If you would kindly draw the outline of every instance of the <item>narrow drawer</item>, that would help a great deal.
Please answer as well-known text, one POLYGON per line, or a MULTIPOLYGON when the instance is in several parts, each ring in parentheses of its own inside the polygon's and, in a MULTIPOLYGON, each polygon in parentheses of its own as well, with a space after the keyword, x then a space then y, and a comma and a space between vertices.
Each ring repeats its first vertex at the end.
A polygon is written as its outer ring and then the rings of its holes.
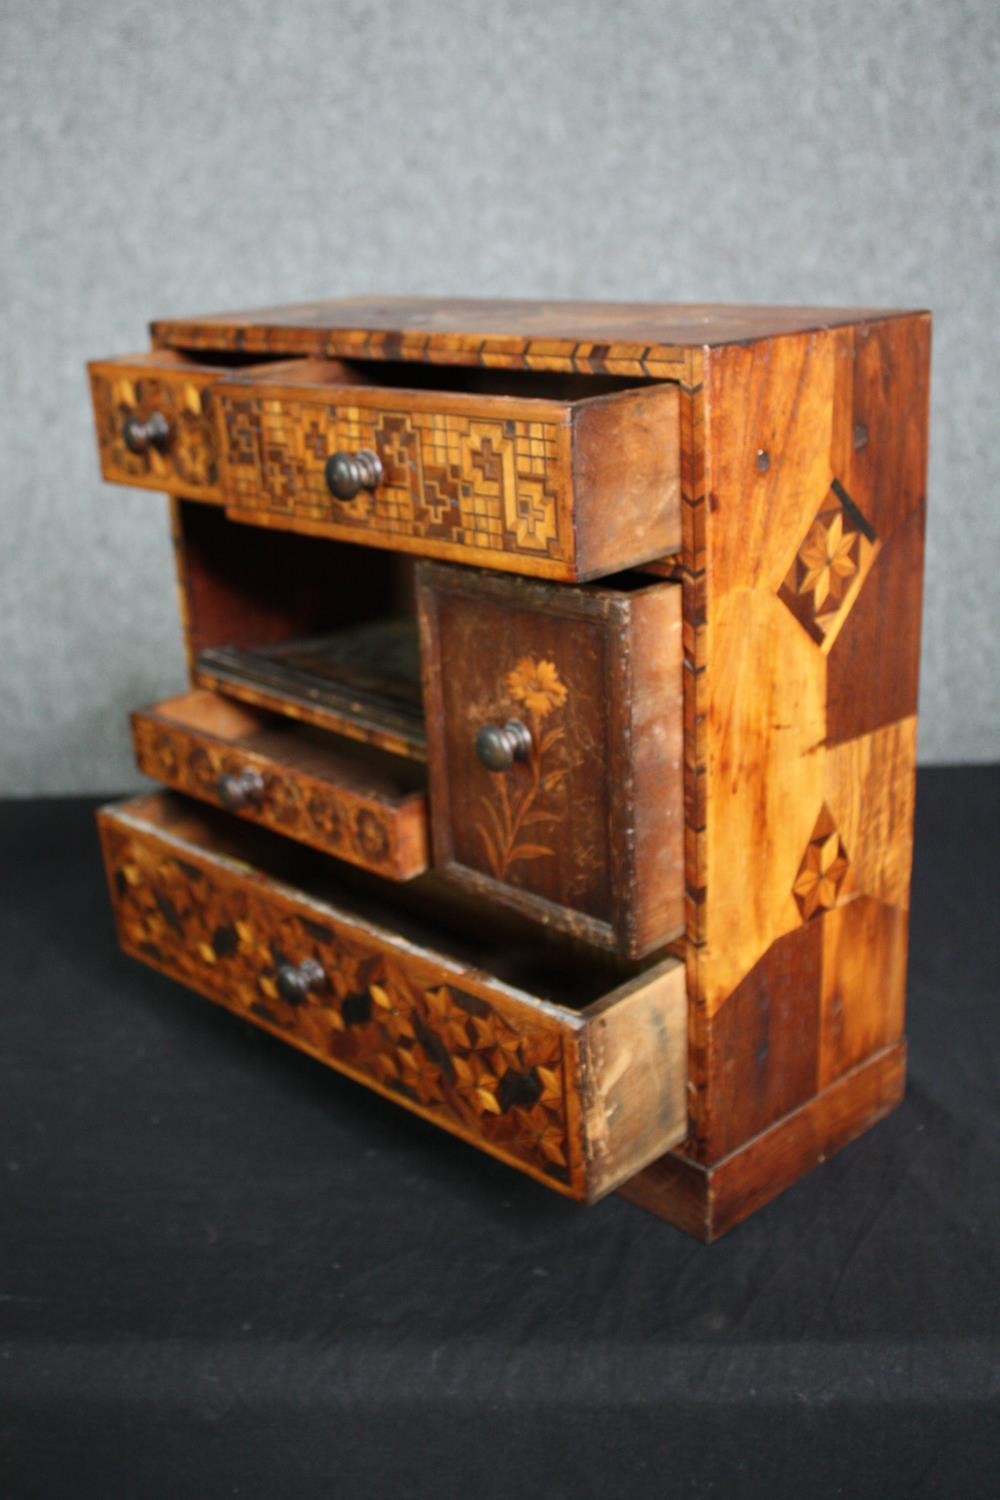
POLYGON ((131 724, 138 769, 159 781, 317 849, 393 879, 406 880, 422 872, 428 865, 427 812, 423 768, 368 746, 350 743, 310 726, 247 708, 209 691, 193 691, 132 714, 131 724))
POLYGON ((172 351, 165 350, 91 363, 88 367, 102 475, 107 481, 166 491, 192 499, 220 501, 218 444, 210 389, 220 376, 220 369, 191 361, 172 351))
POLYGON ((422 564, 417 572, 434 861, 462 884, 587 941, 637 958, 681 934, 684 919, 681 640, 680 587, 631 574, 600 587, 566 588, 434 564, 422 564))
MULTIPOLYGON (((169 793, 101 810, 99 822, 120 940, 128 952, 416 1113, 573 1198, 590 1201, 602 1196, 681 1140, 686 1132, 686 1010, 683 966, 672 959, 602 993, 599 963, 538 952, 496 936, 492 951, 482 921, 473 925, 479 941, 449 937, 449 923, 431 914, 384 906, 382 883, 354 874, 354 885, 335 883, 336 866, 298 852, 299 889, 284 883, 288 844, 169 793)), ((401 896, 416 891, 412 885, 389 888, 401 896)))
POLYGON ((462 389, 477 372, 395 368, 399 387, 363 384, 363 378, 338 361, 302 360, 276 374, 265 369, 229 376, 216 387, 222 484, 229 513, 235 518, 532 575, 568 581, 601 575, 677 551, 680 545, 678 389, 674 385, 650 383, 600 394, 601 382, 582 378, 496 375, 493 389, 483 393, 462 389), (424 382, 422 389, 405 389, 406 380, 424 382))
MULTIPOLYGON (((219 435, 213 392, 221 377, 232 372, 231 366, 195 361, 175 351, 164 349, 91 362, 88 368, 101 473, 108 482, 158 490, 189 499, 221 503, 219 435)), ((249 364, 244 359, 242 369, 285 369, 290 362, 274 360, 249 364)))

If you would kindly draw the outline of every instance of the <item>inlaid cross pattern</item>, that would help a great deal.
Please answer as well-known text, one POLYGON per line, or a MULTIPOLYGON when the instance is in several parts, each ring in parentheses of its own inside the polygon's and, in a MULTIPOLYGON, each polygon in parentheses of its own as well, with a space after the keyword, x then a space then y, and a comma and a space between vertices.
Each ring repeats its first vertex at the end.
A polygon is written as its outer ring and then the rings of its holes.
POLYGON ((821 809, 801 863, 793 888, 794 897, 804 920, 808 920, 834 907, 849 866, 847 853, 828 807, 824 804, 821 809))
POLYGON ((835 477, 822 504, 800 544, 793 562, 778 591, 779 596, 815 641, 822 644, 842 614, 875 539, 875 532, 839 481, 835 477))

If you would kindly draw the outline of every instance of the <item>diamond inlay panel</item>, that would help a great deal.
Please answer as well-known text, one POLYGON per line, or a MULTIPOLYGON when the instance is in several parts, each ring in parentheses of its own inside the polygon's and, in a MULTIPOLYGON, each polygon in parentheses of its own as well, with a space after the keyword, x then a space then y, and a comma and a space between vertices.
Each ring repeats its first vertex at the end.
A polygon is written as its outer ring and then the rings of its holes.
POLYGON ((807 921, 836 905, 849 865, 846 849, 828 808, 824 803, 801 862, 793 888, 793 894, 803 919, 807 921))
POLYGON ((822 644, 845 614, 875 542, 875 532, 838 480, 834 479, 823 503, 800 544, 794 560, 778 591, 779 596, 815 641, 822 644))

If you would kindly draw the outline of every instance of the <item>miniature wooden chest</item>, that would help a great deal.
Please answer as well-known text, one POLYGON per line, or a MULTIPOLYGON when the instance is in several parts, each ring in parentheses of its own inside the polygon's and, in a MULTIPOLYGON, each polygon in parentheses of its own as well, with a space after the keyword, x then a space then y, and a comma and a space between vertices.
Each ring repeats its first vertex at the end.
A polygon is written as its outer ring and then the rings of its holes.
POLYGON ((185 692, 132 715, 137 765, 169 790, 103 809, 98 818, 123 949, 557 1191, 588 1202, 614 1189, 704 1239, 718 1236, 887 1112, 901 1098, 925 497, 930 321, 926 313, 695 306, 363 299, 153 323, 151 351, 89 367, 103 476, 169 495, 190 681, 185 692))

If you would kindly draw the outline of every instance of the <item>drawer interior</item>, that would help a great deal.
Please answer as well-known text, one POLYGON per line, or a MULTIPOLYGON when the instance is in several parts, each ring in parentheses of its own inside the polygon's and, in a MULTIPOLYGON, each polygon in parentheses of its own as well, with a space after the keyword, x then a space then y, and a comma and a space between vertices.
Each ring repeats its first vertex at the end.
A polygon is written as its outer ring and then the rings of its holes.
POLYGON ((295 893, 462 965, 469 965, 508 986, 570 1010, 581 1011, 658 961, 657 954, 639 964, 622 962, 491 905, 487 901, 460 890, 431 871, 402 885, 356 868, 347 869, 268 830, 234 820, 226 814, 173 793, 158 793, 129 802, 129 814, 149 827, 184 841, 209 855, 252 868, 269 881, 294 889, 295 893))
POLYGON ((643 377, 582 374, 570 371, 523 370, 399 361, 306 358, 276 362, 269 368, 262 364, 259 370, 233 371, 234 383, 245 379, 247 384, 279 384, 290 389, 298 386, 391 389, 405 397, 407 392, 437 392, 447 394, 485 396, 570 405, 659 383, 643 377))
POLYGON ((348 792, 398 803, 425 789, 424 768, 412 760, 393 756, 373 746, 363 746, 284 716, 251 708, 208 691, 196 690, 162 701, 144 714, 226 744, 232 750, 266 758, 283 770, 327 781, 348 792))

